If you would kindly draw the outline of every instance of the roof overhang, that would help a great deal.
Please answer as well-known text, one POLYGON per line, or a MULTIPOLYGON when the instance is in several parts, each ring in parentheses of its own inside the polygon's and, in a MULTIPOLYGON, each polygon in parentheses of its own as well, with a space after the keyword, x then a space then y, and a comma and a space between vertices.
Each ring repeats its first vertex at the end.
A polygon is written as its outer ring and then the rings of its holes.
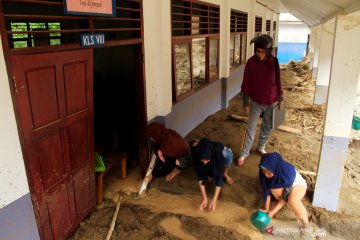
POLYGON ((317 25, 325 22, 339 14, 347 14, 358 11, 360 10, 360 1, 358 0, 298 0, 258 0, 256 1, 279 13, 290 13, 308 25, 311 26, 317 25))

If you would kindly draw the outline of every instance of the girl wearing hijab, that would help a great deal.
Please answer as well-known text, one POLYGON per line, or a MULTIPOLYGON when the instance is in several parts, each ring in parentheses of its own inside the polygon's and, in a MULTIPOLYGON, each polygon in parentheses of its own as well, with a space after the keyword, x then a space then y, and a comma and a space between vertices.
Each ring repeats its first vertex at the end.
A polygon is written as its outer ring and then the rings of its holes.
POLYGON ((228 148, 224 147, 224 145, 220 143, 216 142, 211 142, 208 138, 203 138, 200 140, 195 140, 191 145, 192 158, 195 166, 196 174, 197 172, 199 186, 203 199, 198 210, 202 210, 207 207, 208 202, 207 193, 206 195, 205 185, 209 178, 215 179, 215 189, 214 196, 209 206, 209 211, 215 211, 217 201, 222 185, 224 178, 229 184, 233 184, 233 180, 228 174, 228 170, 231 165, 233 157, 232 151, 228 148))
POLYGON ((145 135, 154 140, 155 142, 154 148, 154 152, 157 157, 153 171, 151 175, 146 177, 149 183, 154 176, 154 178, 166 176, 166 181, 170 181, 184 169, 189 158, 191 157, 189 145, 183 137, 174 130, 165 128, 164 126, 156 122, 152 122, 145 130, 145 135))
POLYGON ((263 154, 259 167, 259 177, 263 190, 263 196, 264 206, 262 210, 268 214, 271 219, 282 207, 283 207, 288 203, 293 211, 304 227, 308 227, 309 222, 307 212, 301 200, 305 195, 307 187, 306 182, 293 165, 285 161, 279 153, 275 152, 271 153, 263 154), (270 210, 271 195, 273 195, 278 201, 274 208, 270 210))

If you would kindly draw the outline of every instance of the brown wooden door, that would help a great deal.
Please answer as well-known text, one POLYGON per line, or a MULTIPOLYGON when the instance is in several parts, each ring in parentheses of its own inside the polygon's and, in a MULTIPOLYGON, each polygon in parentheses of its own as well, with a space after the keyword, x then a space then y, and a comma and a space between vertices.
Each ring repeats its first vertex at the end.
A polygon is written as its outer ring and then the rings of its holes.
POLYGON ((95 206, 95 188, 93 128, 93 58, 91 49, 16 56, 11 57, 14 81, 16 85, 16 92, 22 133, 22 146, 29 182, 40 234, 43 239, 63 239, 69 236, 78 225, 95 206))

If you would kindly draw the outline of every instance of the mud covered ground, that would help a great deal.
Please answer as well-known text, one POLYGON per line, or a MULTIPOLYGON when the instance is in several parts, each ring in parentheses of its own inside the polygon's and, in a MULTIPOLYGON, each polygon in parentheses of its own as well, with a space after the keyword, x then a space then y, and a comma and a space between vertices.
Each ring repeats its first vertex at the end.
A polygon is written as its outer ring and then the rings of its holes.
MULTIPOLYGON (((105 239, 110 227, 117 203, 120 199, 120 209, 116 219, 115 227, 110 239, 236 239, 305 239, 360 239, 360 174, 360 139, 358 131, 352 131, 348 157, 344 172, 338 214, 310 206, 316 177, 309 174, 302 174, 308 184, 308 193, 303 201, 307 209, 313 231, 319 234, 302 235, 298 230, 300 226, 289 207, 284 207, 268 225, 273 227, 273 235, 260 232, 251 225, 249 220, 252 213, 261 207, 261 190, 258 179, 258 166, 260 155, 252 151, 244 166, 238 167, 233 164, 228 172, 235 180, 233 185, 224 184, 219 199, 216 211, 212 213, 197 210, 201 200, 194 169, 191 164, 171 182, 166 182, 164 178, 154 180, 149 186, 145 197, 137 198, 137 192, 141 183, 138 168, 128 168, 128 178, 124 181, 120 181, 116 173, 110 174, 105 181, 105 202, 103 208, 96 211, 84 222, 70 239, 105 239)), ((316 173, 318 164, 322 136, 325 105, 313 105, 314 89, 315 83, 312 79, 306 63, 300 62, 283 66, 282 76, 286 105, 286 121, 284 125, 302 131, 297 134, 276 130, 272 133, 266 148, 267 152, 278 151, 299 170, 316 173)), ((185 139, 193 139, 197 137, 207 137, 212 140, 221 142, 232 149, 236 160, 239 155, 247 123, 229 117, 232 114, 243 115, 241 95, 237 95, 230 102, 228 108, 217 112, 207 118, 187 135, 185 139)), ((212 182, 206 186, 210 198, 215 187, 212 182)), ((360 110, 360 100, 356 108, 360 110)))

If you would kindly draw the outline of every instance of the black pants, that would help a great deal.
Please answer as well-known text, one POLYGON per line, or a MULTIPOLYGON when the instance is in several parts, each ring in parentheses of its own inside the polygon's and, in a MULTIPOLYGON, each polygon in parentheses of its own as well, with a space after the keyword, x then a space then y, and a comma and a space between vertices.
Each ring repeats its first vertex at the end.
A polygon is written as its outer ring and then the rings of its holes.
POLYGON ((160 160, 157 154, 157 150, 158 150, 160 146, 156 145, 154 147, 154 151, 156 155, 156 160, 155 165, 153 170, 152 175, 154 178, 163 177, 169 174, 173 169, 177 167, 176 164, 176 159, 175 157, 171 157, 164 155, 165 161, 164 163, 162 160, 160 160))

